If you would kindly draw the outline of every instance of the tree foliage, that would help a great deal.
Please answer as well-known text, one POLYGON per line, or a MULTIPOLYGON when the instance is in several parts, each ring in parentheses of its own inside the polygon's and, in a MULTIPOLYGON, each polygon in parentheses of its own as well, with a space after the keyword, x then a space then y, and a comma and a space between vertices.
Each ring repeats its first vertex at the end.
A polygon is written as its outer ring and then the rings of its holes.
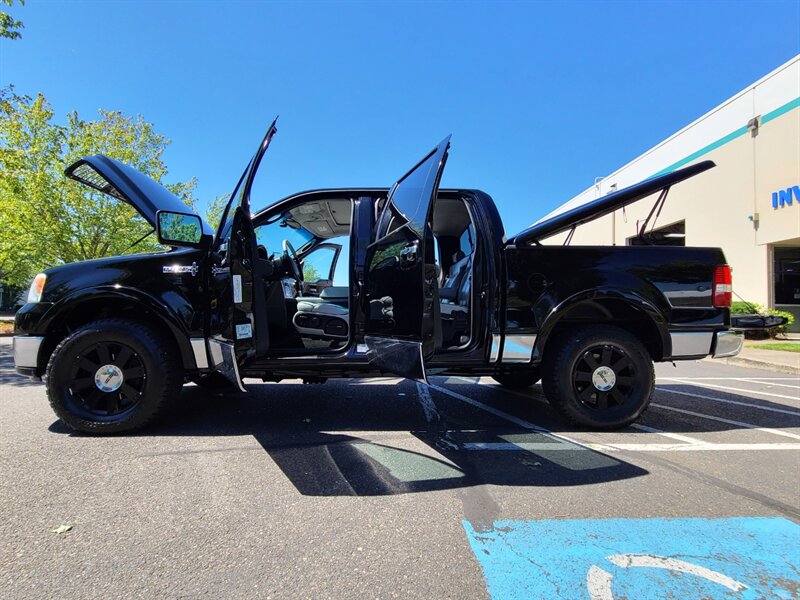
MULTIPOLYGON (((23 21, 15 20, 10 14, 0 11, 0 37, 11 39, 17 39, 21 38, 20 29, 24 28, 23 21)), ((14 0, 0 0, 0 4, 4 4, 9 7, 13 5, 14 0)), ((20 5, 24 5, 25 0, 18 0, 20 5)))
MULTIPOLYGON (((64 168, 82 156, 101 153, 129 164, 159 182, 168 174, 161 155, 170 142, 140 116, 129 117, 120 112, 100 110, 98 120, 84 120, 74 111, 67 116, 65 125, 56 124, 54 112, 44 96, 19 96, 10 88, 0 91, 0 280, 13 285, 24 285, 35 272, 57 264, 160 248, 153 234, 131 248, 132 244, 147 234, 151 227, 129 205, 67 179, 63 174, 64 168)), ((193 192, 196 180, 165 185, 192 208, 195 203, 193 192)))
POLYGON ((205 220, 212 228, 216 229, 218 226, 223 212, 230 200, 230 193, 228 193, 223 195, 215 197, 209 204, 205 212, 205 220))

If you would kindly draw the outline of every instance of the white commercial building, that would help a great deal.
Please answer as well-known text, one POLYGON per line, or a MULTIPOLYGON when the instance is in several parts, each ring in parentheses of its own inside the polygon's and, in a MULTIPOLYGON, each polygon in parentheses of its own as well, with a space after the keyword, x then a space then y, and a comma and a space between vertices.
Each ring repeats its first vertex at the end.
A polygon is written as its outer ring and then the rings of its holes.
MULTIPOLYGON (((800 54, 656 146, 593 185, 542 220, 643 180, 700 161, 713 160, 717 167, 674 186, 657 218, 651 240, 659 244, 721 247, 732 267, 735 297, 795 314, 795 331, 800 327, 800 54)), ((571 241, 572 245, 622 245, 639 243, 637 232, 651 210, 653 202, 645 200, 577 228, 571 241)), ((545 243, 562 243, 566 236, 559 234, 545 243)))

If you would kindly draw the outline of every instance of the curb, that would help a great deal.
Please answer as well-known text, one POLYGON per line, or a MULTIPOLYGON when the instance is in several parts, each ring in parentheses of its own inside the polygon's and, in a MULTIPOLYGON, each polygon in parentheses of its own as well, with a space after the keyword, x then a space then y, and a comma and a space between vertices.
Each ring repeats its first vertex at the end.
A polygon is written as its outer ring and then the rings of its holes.
POLYGON ((793 375, 800 375, 800 368, 789 365, 780 364, 739 356, 722 359, 713 359, 715 363, 722 363, 734 366, 742 366, 767 370, 774 372, 793 375))

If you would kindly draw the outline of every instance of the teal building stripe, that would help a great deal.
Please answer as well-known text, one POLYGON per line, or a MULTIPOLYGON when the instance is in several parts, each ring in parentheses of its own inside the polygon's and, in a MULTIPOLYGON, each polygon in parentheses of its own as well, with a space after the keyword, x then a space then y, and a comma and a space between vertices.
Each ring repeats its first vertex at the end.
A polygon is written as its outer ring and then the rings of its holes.
MULTIPOLYGON (((651 177, 662 175, 673 171, 730 142, 748 132, 747 126, 743 126, 727 135, 652 175, 651 177)), ((800 106, 800 96, 782 106, 762 116, 761 121, 762 125, 767 123, 800 106)))

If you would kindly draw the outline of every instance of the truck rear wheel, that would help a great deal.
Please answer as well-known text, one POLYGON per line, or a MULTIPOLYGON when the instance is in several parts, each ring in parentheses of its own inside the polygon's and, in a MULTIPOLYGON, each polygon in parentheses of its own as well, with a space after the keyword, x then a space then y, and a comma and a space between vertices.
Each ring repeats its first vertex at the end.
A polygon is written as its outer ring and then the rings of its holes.
POLYGON ((504 387, 511 389, 524 389, 530 387, 539 381, 541 377, 540 368, 530 368, 523 370, 493 375, 492 378, 504 387))
POLYGON ((48 398, 55 413, 69 428, 86 433, 102 434, 129 431, 142 427, 153 421, 179 394, 183 381, 183 369, 173 342, 149 326, 128 319, 103 319, 84 325, 66 338, 56 347, 47 366, 46 383, 48 398))
POLYGON ((623 427, 637 420, 647 407, 654 391, 655 374, 651 358, 643 344, 627 331, 613 326, 599 325, 569 330, 552 341, 545 352, 543 387, 546 398, 556 411, 570 421, 594 429, 614 429, 623 427))

